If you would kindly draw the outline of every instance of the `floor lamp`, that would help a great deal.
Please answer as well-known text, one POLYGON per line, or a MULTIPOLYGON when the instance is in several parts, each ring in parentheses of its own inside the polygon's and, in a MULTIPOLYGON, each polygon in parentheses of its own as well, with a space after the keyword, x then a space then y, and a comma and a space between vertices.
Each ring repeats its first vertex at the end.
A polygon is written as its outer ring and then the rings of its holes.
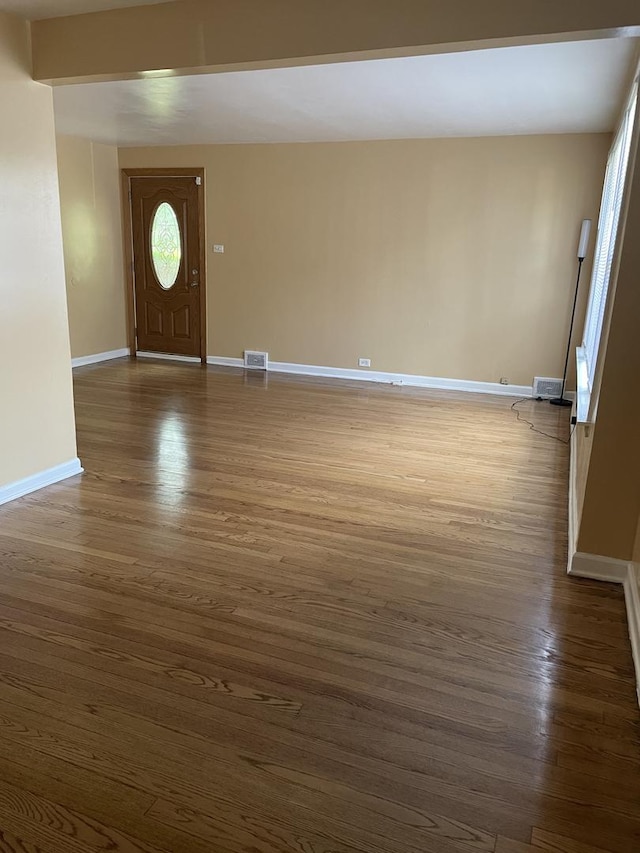
POLYGON ((581 231, 578 252, 578 268, 574 299, 572 312, 564 371, 562 384, 562 388, 560 397, 550 399, 550 405, 566 407, 572 406, 572 401, 565 398, 565 390, 568 366, 570 355, 573 330, 583 263, 586 257, 589 242, 591 226, 591 220, 583 220, 581 231))

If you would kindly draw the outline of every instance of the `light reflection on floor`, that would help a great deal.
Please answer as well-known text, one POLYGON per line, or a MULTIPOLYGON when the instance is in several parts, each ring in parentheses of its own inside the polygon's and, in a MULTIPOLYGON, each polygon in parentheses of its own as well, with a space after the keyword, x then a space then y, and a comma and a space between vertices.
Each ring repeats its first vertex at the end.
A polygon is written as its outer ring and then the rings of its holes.
POLYGON ((188 442, 185 432, 183 417, 174 411, 169 411, 164 414, 159 426, 157 442, 157 470, 158 484, 163 490, 166 503, 176 506, 181 505, 184 499, 184 493, 188 490, 190 475, 190 458, 188 442))

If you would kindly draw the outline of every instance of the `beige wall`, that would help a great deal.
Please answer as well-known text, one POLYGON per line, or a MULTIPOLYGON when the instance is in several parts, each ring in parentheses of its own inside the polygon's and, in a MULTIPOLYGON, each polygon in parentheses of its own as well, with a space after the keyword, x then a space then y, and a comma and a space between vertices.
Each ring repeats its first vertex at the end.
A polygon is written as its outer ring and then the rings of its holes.
POLYGON ((245 349, 266 349, 274 361, 357 368, 359 357, 371 358, 375 370, 452 378, 530 384, 534 375, 561 375, 575 271, 578 232, 582 218, 597 216, 609 135, 546 136, 324 144, 217 146, 120 150, 122 167, 205 166, 206 174, 208 238, 209 355, 240 357, 245 349), (212 255, 213 242, 226 244, 225 255, 212 255))
MULTIPOLYGON (((591 453, 595 429, 595 424, 577 424, 572 438, 574 455, 572 461, 575 468, 574 472, 575 500, 575 516, 578 527, 573 533, 576 540, 579 532, 579 524, 582 517, 591 453)), ((577 543, 575 541, 569 544, 574 550, 577 543)))
POLYGON ((376 0, 181 0, 177 2, 35 22, 34 29, 34 55, 36 79, 66 79, 99 75, 125 75, 153 69, 229 68, 249 64, 260 66, 318 61, 334 56, 409 54, 443 49, 445 45, 467 45, 489 41, 552 41, 555 35, 593 32, 621 32, 625 27, 640 25, 640 4, 635 0, 584 0, 569 2, 514 2, 510 0, 458 0, 454 3, 443 0, 376 0))
POLYGON ((0 487, 75 458, 76 454, 69 346, 56 163, 52 90, 31 81, 28 25, 14 17, 0 12, 0 233, 2 329, 0 336, 0 397, 3 406, 0 421, 0 487))
POLYGON ((640 563, 640 516, 636 532, 636 535, 632 557, 632 560, 637 563, 640 563))
POLYGON ((59 136, 57 140, 58 162, 71 348, 73 358, 120 349, 127 346, 127 341, 119 170, 117 149, 74 137, 59 136))

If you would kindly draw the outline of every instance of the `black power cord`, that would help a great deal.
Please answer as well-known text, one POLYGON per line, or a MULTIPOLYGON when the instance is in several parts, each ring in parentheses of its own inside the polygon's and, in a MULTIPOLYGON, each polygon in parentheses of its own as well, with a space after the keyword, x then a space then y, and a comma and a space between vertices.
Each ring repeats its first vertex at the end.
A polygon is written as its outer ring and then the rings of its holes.
POLYGON ((535 424, 523 417, 517 406, 525 402, 543 402, 541 397, 536 398, 528 397, 515 400, 511 406, 511 410, 515 412, 517 416, 517 421, 528 425, 531 431, 538 434, 556 441, 562 444, 568 445, 575 430, 575 423, 572 417, 573 428, 568 438, 566 439, 561 438, 557 435, 551 434, 537 428, 535 424))

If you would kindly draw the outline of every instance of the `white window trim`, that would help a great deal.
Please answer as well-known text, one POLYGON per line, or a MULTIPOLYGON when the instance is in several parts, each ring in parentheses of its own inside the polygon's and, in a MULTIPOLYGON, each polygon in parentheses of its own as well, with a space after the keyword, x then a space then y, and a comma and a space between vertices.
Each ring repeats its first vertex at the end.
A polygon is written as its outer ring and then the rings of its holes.
POLYGON ((589 422, 591 395, 591 387, 588 374, 586 354, 584 347, 578 347, 576 353, 576 384, 577 388, 576 395, 576 417, 577 423, 584 424, 589 422))
MULTIPOLYGON (((628 127, 628 151, 625 174, 621 176, 623 183, 619 199, 618 217, 609 259, 608 277, 605 284, 603 301, 600 307, 599 331, 590 355, 587 346, 587 337, 594 307, 592 302, 597 269, 602 211, 600 216, 593 267, 593 271, 588 300, 582 344, 576 351, 577 373, 577 422, 582 424, 593 423, 596 418, 599 384, 605 352, 612 303, 614 298, 623 228, 627 206, 629 179, 633 172, 640 122, 640 98, 638 94, 638 76, 636 76, 612 145, 607 162, 607 177, 616 148, 621 144, 621 136, 628 127)), ((604 201, 607 190, 606 182, 602 199, 604 201)))

